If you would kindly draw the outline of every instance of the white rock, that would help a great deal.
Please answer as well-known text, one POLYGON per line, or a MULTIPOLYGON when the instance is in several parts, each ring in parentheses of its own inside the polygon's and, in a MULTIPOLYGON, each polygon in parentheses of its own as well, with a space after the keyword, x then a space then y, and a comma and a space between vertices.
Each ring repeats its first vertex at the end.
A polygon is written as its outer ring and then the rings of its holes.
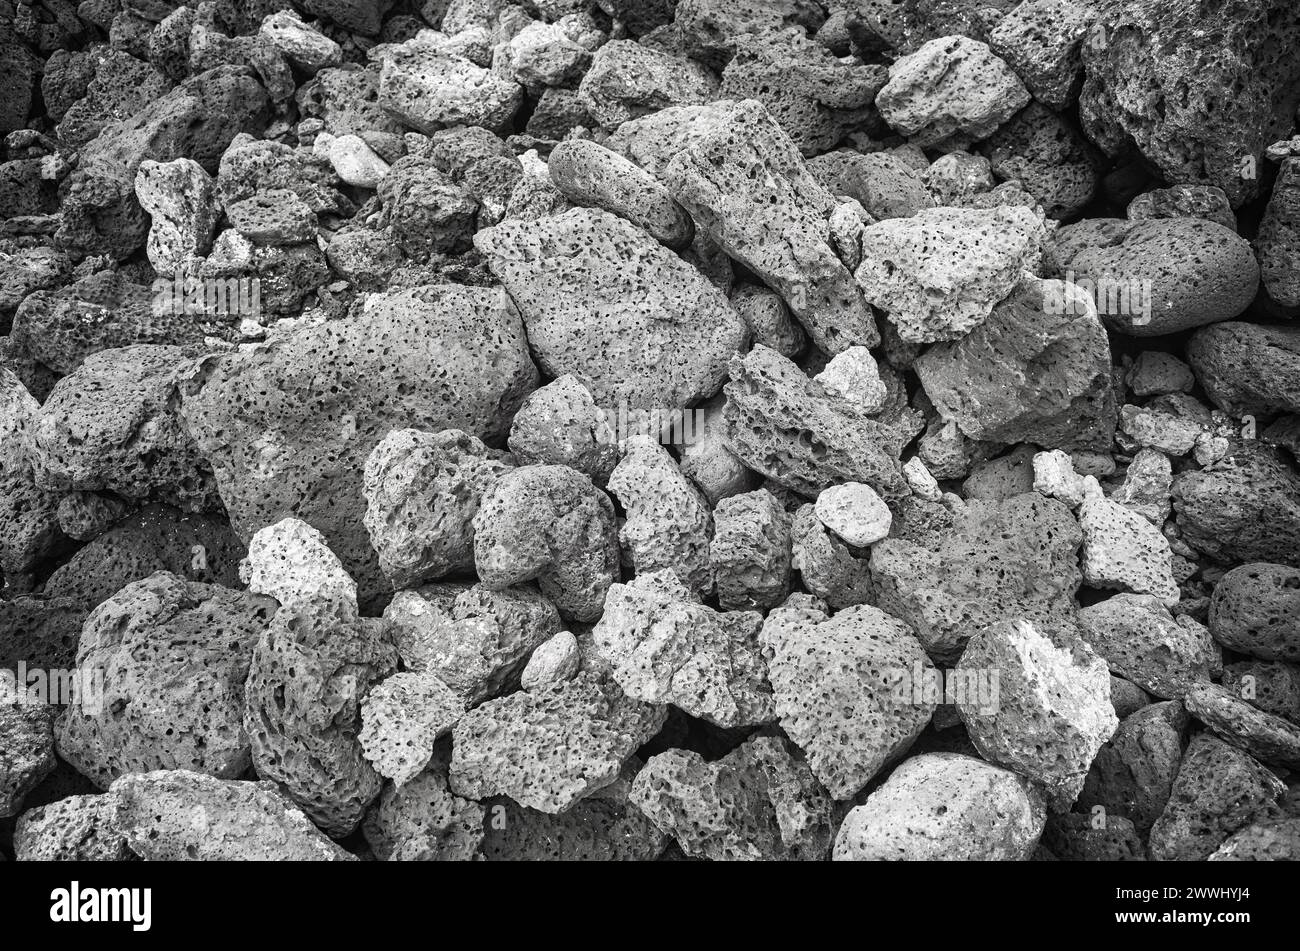
POLYGON ((861 346, 852 346, 833 357, 815 379, 826 390, 834 393, 868 413, 878 412, 883 406, 887 396, 887 389, 880 376, 877 363, 867 347, 861 346))
POLYGON ((525 690, 570 679, 577 673, 580 662, 579 646, 574 635, 567 631, 560 631, 533 651, 521 676, 521 685, 525 690))
POLYGON ((902 467, 902 473, 909 487, 914 495, 926 501, 936 502, 941 500, 943 495, 937 482, 922 460, 917 457, 913 457, 905 462, 902 467))
POLYGON ((1037 452, 1033 458, 1034 480, 1034 489, 1044 495, 1061 501, 1073 508, 1079 506, 1084 501, 1085 489, 1084 477, 1075 472, 1071 455, 1058 449, 1045 452, 1037 452))
POLYGON ((852 482, 823 489, 816 501, 815 513, 819 521, 829 530, 851 546, 865 547, 888 536, 892 523, 892 514, 886 503, 871 487, 861 483, 852 482))
POLYGON ((326 604, 339 605, 353 617, 358 615, 356 584, 318 531, 299 519, 290 517, 258 531, 249 543, 248 557, 241 566, 241 576, 252 592, 272 596, 283 606, 298 606, 309 610, 326 604))
POLYGON ((294 64, 305 72, 312 74, 325 67, 339 65, 342 61, 342 51, 340 45, 306 24, 292 11, 278 11, 266 17, 259 29, 260 35, 294 64))
POLYGON ((347 184, 362 188, 375 189, 391 167, 381 158, 358 136, 349 134, 336 137, 328 144, 328 157, 336 173, 347 184))
POLYGON ((1141 515, 1112 499, 1093 497, 1085 500, 1078 513, 1083 536, 1083 576, 1087 585, 1153 595, 1169 606, 1179 603, 1180 591, 1173 575, 1171 549, 1168 541, 1159 529, 1141 515))

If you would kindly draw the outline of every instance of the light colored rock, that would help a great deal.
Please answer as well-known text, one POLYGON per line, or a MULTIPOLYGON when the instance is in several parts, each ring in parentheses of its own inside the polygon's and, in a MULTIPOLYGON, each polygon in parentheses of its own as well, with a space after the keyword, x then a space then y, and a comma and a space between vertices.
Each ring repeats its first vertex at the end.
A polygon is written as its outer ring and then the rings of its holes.
POLYGON ((1083 534, 1083 572, 1085 583, 1095 587, 1115 588, 1158 597, 1164 604, 1172 606, 1180 600, 1180 592, 1172 573, 1172 553, 1168 541, 1159 529, 1144 518, 1118 502, 1102 497, 1093 497, 1085 500, 1079 510, 1079 519, 1083 534))
POLYGON ((337 606, 353 617, 357 616, 357 586, 319 532, 300 519, 286 518, 255 533, 250 541, 247 561, 241 567, 241 577, 252 592, 272 596, 284 607, 295 606, 308 610, 328 604, 337 606))
POLYGON ((401 787, 422 772, 428 764, 438 738, 449 733, 465 711, 465 704, 460 695, 435 675, 427 672, 404 672, 395 674, 371 688, 361 708, 362 727, 359 738, 364 754, 379 774, 393 780, 396 786, 401 787))
POLYGON ((521 674, 521 685, 525 691, 569 679, 578 672, 581 658, 577 641, 573 634, 567 631, 560 631, 534 650, 521 674))
POLYGON ((883 408, 887 397, 887 388, 881 379, 877 363, 867 347, 853 346, 834 356, 827 363, 824 369, 813 378, 829 392, 833 392, 868 414, 877 413, 883 408))
POLYGON ((376 189, 383 178, 389 171, 390 165, 381 158, 358 136, 349 134, 333 138, 328 145, 328 158, 337 175, 346 183, 353 186, 369 189, 376 189))
POLYGON ((861 483, 849 482, 822 490, 816 501, 816 514, 821 523, 845 542, 856 547, 866 547, 888 535, 892 522, 892 513, 884 501, 873 489, 861 483))

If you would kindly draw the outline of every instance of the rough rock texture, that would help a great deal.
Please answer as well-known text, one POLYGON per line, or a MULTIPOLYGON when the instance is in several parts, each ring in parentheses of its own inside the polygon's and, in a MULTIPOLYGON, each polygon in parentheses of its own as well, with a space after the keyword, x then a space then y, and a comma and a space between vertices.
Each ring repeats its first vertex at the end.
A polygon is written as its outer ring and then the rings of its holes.
POLYGON ((903 494, 903 482, 898 457, 906 436, 887 423, 874 418, 808 378, 797 365, 767 347, 757 345, 743 358, 736 356, 731 362, 731 380, 725 387, 726 445, 742 462, 781 485, 809 496, 816 496, 821 489, 838 481, 864 482, 887 498, 903 494))
POLYGON ((434 586, 397 593, 385 611, 385 619, 393 625, 396 648, 406 670, 434 674, 460 694, 469 705, 498 694, 515 683, 532 652, 560 630, 561 622, 557 608, 531 585, 521 585, 497 591, 478 585, 461 584, 452 586, 434 586))
POLYGON ((448 126, 469 125, 498 129, 510 121, 523 99, 523 88, 513 81, 499 78, 468 60, 423 42, 418 37, 387 50, 384 55, 378 90, 378 103, 389 115, 411 128, 427 134, 448 126))
POLYGON ((0 682, 0 749, 3 753, 0 757, 0 818, 16 815, 21 809, 24 799, 56 766, 52 710, 40 704, 14 703, 14 699, 23 700, 10 692, 15 682, 11 675, 0 682))
POLYGON ((363 491, 366 498, 365 528, 378 555, 381 570, 396 590, 473 567, 473 520, 483 495, 509 466, 494 456, 479 439, 456 429, 433 433, 404 429, 389 432, 369 455, 365 463, 363 491))
POLYGON ((968 690, 956 705, 973 743, 985 758, 1014 770, 1041 784, 1054 804, 1065 810, 1077 799, 1098 749, 1112 736, 1119 724, 1110 701, 1110 680, 1104 661, 1078 641, 1068 642, 1069 631, 1055 642, 1031 622, 1011 621, 987 627, 971 638, 956 669, 973 677, 997 676, 996 702, 990 703, 968 690))
POLYGON ((1082 537, 1077 522, 1064 504, 1032 492, 1000 502, 973 500, 949 528, 922 542, 890 537, 872 547, 871 572, 879 591, 879 607, 910 624, 931 657, 956 659, 968 639, 980 629, 1002 621, 1050 619, 1072 611, 1072 598, 1082 580, 1077 559, 1082 537))
POLYGON ((1189 688, 1183 699, 1188 712, 1202 722, 1216 735, 1232 745, 1242 749, 1261 762, 1290 770, 1300 769, 1300 727, 1282 718, 1261 710, 1219 684, 1198 683, 1189 688))
POLYGON ((364 598, 380 591, 378 561, 362 524, 364 460, 390 430, 409 426, 431 431, 455 428, 490 440, 503 438, 515 407, 536 384, 536 370, 528 356, 522 322, 498 291, 447 285, 416 288, 370 299, 367 312, 357 319, 312 326, 256 349, 207 359, 186 384, 181 413, 199 448, 212 463, 221 496, 235 529, 243 538, 293 512, 318 529, 357 579, 364 598))
POLYGON ((1215 587, 1209 609, 1209 627, 1215 639, 1233 650, 1261 659, 1300 662, 1300 569, 1291 566, 1253 562, 1234 569, 1223 576, 1215 587))
POLYGON ((1235 208, 1256 194, 1258 178, 1245 163, 1259 161, 1264 147, 1289 131, 1300 94, 1300 65, 1288 51, 1300 35, 1300 11, 1284 0, 1232 0, 1220 5, 1172 0, 1142 0, 1132 3, 1106 5, 1099 27, 1106 42, 1082 44, 1085 78, 1080 99, 1080 114, 1086 133, 1111 156, 1134 147, 1171 183, 1205 183, 1223 188, 1235 208), (1213 16, 1222 28, 1211 31, 1204 29, 1206 16, 1213 16))
POLYGON ((1229 322, 1210 326, 1197 331, 1188 343, 1187 356, 1198 380, 1214 404, 1234 417, 1281 412, 1300 412, 1300 328, 1283 326, 1266 326, 1240 322, 1229 322))
POLYGON ((362 706, 362 728, 359 737, 365 756, 382 776, 392 779, 397 787, 405 785, 427 766, 438 738, 449 733, 465 711, 464 701, 454 690, 433 673, 397 673, 371 689, 362 706))
POLYGON ((830 246, 829 219, 836 203, 807 167, 793 142, 759 102, 747 100, 719 104, 720 113, 699 129, 659 174, 676 200, 688 210, 698 226, 726 252, 745 265, 782 297, 820 349, 833 354, 853 345, 873 346, 880 341, 874 319, 852 277, 830 246))
POLYGON ((1034 268, 1044 236, 1042 220, 1026 207, 999 207, 987 210, 944 207, 921 210, 911 217, 888 219, 866 227, 862 235, 863 259, 854 276, 867 301, 883 309, 903 340, 917 343, 956 340, 985 322, 996 304, 1017 287, 1023 270, 1034 268))
POLYGON ((708 503, 702 493, 683 475, 670 454, 650 436, 636 436, 625 441, 622 460, 610 475, 608 489, 624 510, 625 520, 618 535, 628 563, 639 575, 670 568, 693 590, 705 595, 712 591, 713 580, 709 554, 709 544, 713 529, 708 503))
POLYGON ((1092 294, 1099 315, 1110 328, 1132 336, 1157 336, 1234 318, 1247 308, 1259 287, 1258 265, 1249 244, 1221 224, 1196 218, 1176 218, 1129 221, 1097 217, 1060 228, 1051 239, 1045 256, 1052 264, 1048 275, 1072 281, 1092 294))
POLYGON ((250 740, 254 766, 261 777, 278 782, 303 811, 325 831, 341 835, 351 832, 380 791, 382 780, 365 758, 357 736, 361 728, 361 708, 368 686, 394 672, 398 660, 389 624, 375 619, 358 619, 328 603, 314 608, 281 607, 255 647, 246 688, 245 729, 250 740))
POLYGON ((700 104, 713 100, 718 81, 709 70, 693 60, 671 56, 629 40, 614 40, 600 47, 592 58, 591 66, 579 86, 579 95, 588 112, 604 127, 611 130, 630 119, 671 106, 700 104))
POLYGON ((1078 616, 1083 637, 1108 664, 1113 672, 1137 684, 1155 696, 1169 700, 1180 699, 1194 683, 1206 683, 1223 669, 1220 650, 1205 626, 1187 614, 1173 617, 1157 597, 1139 594, 1120 594, 1080 609, 1078 616))
POLYGON ((619 576, 618 540, 615 534, 613 506, 608 497, 584 476, 566 467, 536 465, 517 468, 500 477, 483 499, 474 521, 475 569, 485 585, 494 590, 536 579, 543 595, 555 603, 563 615, 579 621, 592 621, 599 618, 607 589, 619 576))
POLYGON ((960 753, 925 753, 906 760, 861 804, 848 813, 836 836, 833 856, 836 861, 876 861, 880 860, 1019 861, 1027 859, 1035 849, 1047 818, 1042 792, 1013 772, 960 753))
POLYGON ((629 698, 655 704, 670 703, 689 714, 725 728, 758 725, 775 719, 775 710, 758 637, 762 616, 752 611, 719 612, 693 601, 692 592, 671 569, 640 575, 631 583, 612 585, 606 597, 604 613, 592 631, 594 645, 609 665, 609 674, 629 698))
POLYGON ((713 570, 720 607, 725 611, 767 610, 782 602, 789 592, 791 563, 791 519, 771 492, 761 489, 719 500, 713 512, 714 533, 709 550, 709 560, 713 570))
POLYGON ((615 410, 624 403, 634 407, 682 407, 718 391, 726 374, 726 361, 746 343, 747 327, 722 294, 696 270, 630 222, 599 209, 581 208, 533 221, 510 219, 475 236, 475 244, 522 314, 530 346, 542 370, 552 376, 571 374, 590 389, 598 406, 615 410), (590 314, 600 315, 595 326, 587 320, 590 314))
POLYGON ((427 769, 401 787, 389 783, 365 819, 362 829, 366 840, 379 860, 416 860, 469 861, 477 857, 485 836, 484 807, 478 803, 455 795, 449 787, 448 771, 450 754, 444 745, 433 750, 427 769))
POLYGON ((26 810, 19 818, 14 829, 14 853, 17 861, 129 861, 138 857, 129 848, 124 831, 116 825, 117 799, 110 795, 75 795, 26 810))
POLYGON ((298 808, 294 807, 271 783, 224 780, 185 770, 161 770, 125 775, 115 782, 108 795, 114 799, 114 822, 132 851, 149 861, 203 861, 246 860, 333 861, 352 860, 352 856, 321 833, 298 808))
POLYGON ((960 339, 930 348, 913 364, 926 392, 943 418, 955 421, 963 434, 973 439, 1008 443, 1027 442, 1068 450, 1108 450, 1114 433, 1115 405, 1110 376, 1110 354, 1107 336, 1088 297, 1072 295, 1064 283, 1025 277, 1005 299, 994 305, 988 319, 960 339))
POLYGON ((819 610, 790 605, 773 611, 764 623, 759 638, 765 652, 779 722, 789 737, 805 751, 813 773, 836 799, 850 799, 886 764, 904 753, 928 723, 935 706, 918 681, 935 669, 908 625, 867 604, 844 608, 832 617, 819 610))
POLYGON ((1123 718, 1113 737, 1098 751, 1076 804, 1076 809, 1094 812, 1099 806, 1109 821, 1112 817, 1128 819, 1144 837, 1166 808, 1182 759, 1189 722, 1187 712, 1177 700, 1147 705, 1123 718))
POLYGON ((475 799, 504 794, 525 807, 552 814, 566 810, 577 801, 615 781, 625 761, 664 724, 665 709, 628 698, 612 681, 584 672, 572 680, 546 685, 534 693, 522 691, 484 703, 461 718, 453 732, 453 755, 450 767, 451 791, 475 799))
POLYGON ((243 728, 244 691, 253 649, 277 607, 269 598, 184 580, 164 571, 122 589, 95 609, 87 619, 77 648, 76 667, 102 676, 101 694, 68 709, 58 739, 59 755, 103 789, 124 773, 142 773, 157 769, 183 769, 227 779, 241 778, 250 765, 249 743, 243 728))
POLYGON ((1084 500, 1079 512, 1079 521, 1083 536, 1082 566, 1085 583, 1093 587, 1114 588, 1155 596, 1166 605, 1177 604, 1181 594, 1172 573, 1170 544, 1160 530, 1143 517, 1117 502, 1104 498, 1092 497, 1084 500))
POLYGON ((1166 807, 1152 827, 1149 842, 1151 857, 1158 861, 1184 861, 1206 859, 1232 834, 1260 820, 1281 816, 1278 803, 1286 788, 1275 775, 1248 755, 1208 733, 1200 733, 1192 739, 1185 752, 1166 807))
POLYGON ((760 737, 750 740, 715 762, 706 762, 698 753, 674 748, 651 758, 633 781, 630 799, 663 832, 672 835, 687 855, 714 861, 754 860, 823 861, 829 853, 832 835, 832 802, 790 744, 776 737, 760 737))
POLYGON ((1179 474, 1173 482, 1173 503, 1180 535, 1192 548, 1216 560, 1232 563, 1273 562, 1300 568, 1300 552, 1294 541, 1300 534, 1300 477, 1274 448, 1255 442, 1234 443, 1228 455, 1198 471, 1193 469, 1179 474))

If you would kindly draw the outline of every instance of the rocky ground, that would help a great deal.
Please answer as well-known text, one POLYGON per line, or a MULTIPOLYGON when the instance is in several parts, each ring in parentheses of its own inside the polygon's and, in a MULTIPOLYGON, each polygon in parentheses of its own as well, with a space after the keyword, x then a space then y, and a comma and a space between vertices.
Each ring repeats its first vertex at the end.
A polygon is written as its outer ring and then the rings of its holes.
POLYGON ((0 0, 0 671, 10 672, 0 716, 0 852, 23 859, 944 859, 1300 859, 1300 136, 1300 8, 1291 0, 126 0, 0 0), (62 701, 40 690, 60 670, 98 678, 62 701))

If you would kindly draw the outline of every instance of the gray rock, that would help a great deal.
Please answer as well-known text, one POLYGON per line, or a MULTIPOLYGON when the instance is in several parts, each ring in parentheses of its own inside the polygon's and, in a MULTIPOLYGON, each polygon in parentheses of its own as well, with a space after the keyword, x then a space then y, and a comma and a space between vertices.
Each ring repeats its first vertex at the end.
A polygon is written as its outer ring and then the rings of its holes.
POLYGON ((659 174, 676 200, 689 211, 699 227, 731 256, 748 267, 783 298, 819 348, 831 355, 853 345, 873 346, 880 340, 872 315, 852 277, 830 246, 829 220, 836 203, 808 169, 793 142, 759 102, 748 100, 719 104, 659 174))
POLYGON ((1212 185, 1188 185, 1184 184, 1142 193, 1129 202, 1125 213, 1129 220, 1139 220, 1182 217, 1204 219, 1218 223, 1233 231, 1237 231, 1237 222, 1227 195, 1222 189, 1212 185))
POLYGON ((1223 576, 1215 587, 1209 607, 1209 627, 1215 639, 1233 650, 1261 659, 1300 662, 1300 570, 1292 566, 1263 563, 1240 565, 1223 576))
POLYGON ((1098 750, 1075 808, 1096 814, 1098 807, 1108 823, 1113 818, 1126 818, 1144 837, 1165 810, 1181 763, 1188 730, 1189 718, 1180 701, 1169 701, 1148 705, 1124 717, 1111 740, 1098 750))
POLYGON ((693 223, 687 213, 655 178, 618 153, 589 140, 572 139, 559 143, 552 151, 547 162, 551 179, 563 195, 575 205, 598 207, 628 220, 644 229, 659 242, 673 248, 680 248, 690 244, 694 233, 693 223))
POLYGON ((444 743, 435 749, 428 768, 401 787, 389 783, 363 823, 362 830, 367 842, 381 861, 410 860, 469 861, 477 858, 485 835, 484 806, 458 796, 450 790, 448 773, 450 756, 444 743))
POLYGON ((1209 630, 1189 615, 1180 615, 1176 620, 1158 599, 1149 595, 1119 594, 1100 602, 1081 608, 1078 615, 1083 637, 1106 661, 1113 672, 1137 684, 1155 696, 1168 700, 1180 699, 1194 683, 1207 683, 1221 672, 1222 660, 1219 647, 1211 638, 1209 630))
POLYGON ((788 736, 805 751, 812 771, 836 800, 853 798, 884 765, 905 753, 930 720, 935 704, 911 689, 933 666, 908 625, 869 605, 847 607, 831 617, 819 610, 797 607, 778 608, 769 614, 758 637, 765 651, 779 722, 788 736))
POLYGON ((903 160, 887 152, 865 153, 841 149, 808 159, 808 168, 831 194, 856 199, 868 213, 878 220, 899 217, 909 217, 924 208, 932 207, 934 203, 920 175, 903 160))
POLYGON ((1099 314, 1111 329, 1133 336, 1157 336, 1233 318, 1246 309, 1258 289, 1258 265, 1248 243, 1220 224, 1191 217, 1131 221, 1097 218, 1062 227, 1050 240, 1047 257, 1052 265, 1049 276, 1064 278, 1092 295, 1099 314))
POLYGON ((776 718, 757 634, 763 618, 756 611, 718 612, 694 601, 692 593, 670 569, 641 575, 629 584, 612 585, 605 600, 605 612, 592 630, 594 644, 609 664, 610 675, 630 698, 654 704, 671 704, 689 714, 725 728, 758 725, 776 718))
POLYGON ((164 163, 141 161, 134 185, 136 197, 152 222, 146 247, 148 258, 157 273, 165 277, 172 277, 179 271, 190 269, 196 263, 195 259, 209 251, 220 215, 213 180, 199 164, 190 159, 183 158, 164 163))
POLYGON ((1073 597, 1082 580, 1077 558, 1082 536, 1068 507, 1034 492, 1001 501, 971 500, 950 526, 916 542, 902 537, 885 539, 872 547, 871 573, 877 587, 879 607, 910 624, 932 658, 956 660, 970 636, 982 629, 1004 621, 1048 622, 1073 613, 1073 597))
POLYGON ((977 696, 979 690, 965 690, 957 702, 958 711, 975 746, 986 759, 1013 770, 1041 784, 1055 807, 1064 812, 1078 798, 1092 763, 1102 745, 1111 738, 1119 724, 1110 700, 1110 681, 1105 662, 1079 641, 1067 642, 1066 637, 1048 638, 1053 629, 1045 625, 1041 631, 1028 621, 1010 621, 988 626, 972 636, 955 671, 967 673, 967 680, 993 676, 997 685, 995 700, 977 696))
POLYGON ((624 402, 632 407, 682 408, 717 391, 726 375, 726 361, 745 345, 748 334, 744 320, 731 309, 724 296, 695 269, 629 222, 601 210, 582 208, 534 221, 510 219, 475 236, 475 244, 522 313, 532 351, 548 376, 574 375, 590 389, 598 406, 616 411, 624 402), (628 260, 638 260, 637 268, 628 268, 628 260), (591 314, 603 315, 594 325, 591 314))
POLYGON ((805 376, 796 364, 760 344, 743 357, 736 356, 731 363, 731 381, 724 388, 727 398, 724 414, 727 446, 748 466, 780 484, 813 498, 821 489, 836 482, 855 481, 869 485, 888 499, 904 493, 898 453, 909 437, 895 427, 873 417, 805 376))
POLYGON ((1116 410, 1110 375, 1110 351, 1106 334, 1089 299, 1070 296, 1066 284, 1025 276, 1007 298, 994 305, 988 318, 960 339, 931 347, 913 364, 925 390, 943 419, 952 421, 970 439, 1009 443, 1026 442, 1073 451, 1088 449, 1107 451, 1112 442, 1116 410))
POLYGON ((715 861, 823 861, 831 846, 832 802, 788 742, 776 737, 759 737, 746 742, 719 760, 707 762, 696 752, 674 748, 651 758, 633 782, 630 800, 664 832, 672 835, 687 855, 715 861))
POLYGON ((1243 750, 1261 762, 1291 770, 1300 769, 1300 727, 1283 718, 1262 710, 1231 692, 1227 687, 1210 683, 1197 683, 1188 688, 1183 700, 1188 712, 1207 726, 1211 732, 1230 744, 1243 750))
POLYGON ((511 452, 520 464, 553 465, 567 466, 584 474, 596 484, 603 487, 619 460, 616 428, 608 411, 597 405, 591 392, 575 375, 566 374, 532 392, 521 405, 513 420, 508 443, 511 452))
POLYGON ((26 810, 18 819, 14 831, 14 857, 19 861, 128 861, 138 858, 128 846, 125 834, 116 822, 117 800, 112 795, 76 795, 26 810))
POLYGON ((669 55, 629 40, 613 40, 600 47, 592 58, 591 65, 579 86, 579 95, 591 116, 606 129, 614 129, 627 120, 672 106, 702 104, 712 100, 717 90, 717 79, 709 70, 693 60, 669 55))
POLYGON ((995 305, 1015 289, 1026 269, 1034 269, 1045 233, 1041 218, 1027 208, 1003 207, 991 209, 924 208, 911 217, 887 219, 865 228, 862 238, 863 260, 853 276, 867 301, 883 309, 903 340, 922 343, 958 339, 986 321, 995 305))
MULTIPOLYGON (((23 697, 12 694, 9 689, 15 685, 14 673, 9 672, 9 676, 0 681, 0 748, 4 751, 0 761, 0 819, 16 815, 21 811, 24 798, 56 768, 54 727, 55 711, 45 704, 46 697, 37 697, 38 703, 31 704, 23 697)), ((18 691, 29 690, 30 683, 17 685, 18 691)))
POLYGON ((408 671, 433 674, 453 688, 470 706, 504 691, 516 683, 531 653, 560 631, 561 621, 555 606, 530 586, 522 585, 495 592, 480 585, 435 585, 413 591, 399 591, 385 611, 385 619, 393 625, 397 651, 408 671))
POLYGON ((635 436, 623 443, 623 458, 610 475, 608 489, 625 511, 625 519, 619 531, 619 539, 628 563, 638 575, 669 568, 694 591, 707 596, 713 589, 713 575, 709 555, 713 524, 707 501, 701 492, 683 475, 670 454, 651 437, 635 436))
POLYGON ((385 50, 378 90, 378 104, 391 116, 409 127, 428 134, 446 126, 467 125, 498 129, 506 127, 521 104, 524 90, 515 82, 497 77, 465 58, 443 51, 417 37, 385 50))
POLYGON ((491 441, 505 437, 513 411, 537 382, 536 370, 528 356, 523 325, 500 291, 447 285, 414 288, 370 297, 365 313, 354 319, 309 326, 260 347, 206 360, 186 383, 181 411, 189 431, 212 466, 232 525, 244 539, 292 511, 319 530, 356 578, 365 601, 387 587, 363 524, 363 461, 390 430, 413 426, 430 431, 456 428, 491 441), (429 373, 430 364, 441 368, 437 377, 429 373))
POLYGON ((1089 586, 1154 595, 1167 606, 1175 605, 1182 596, 1172 573, 1172 554, 1168 541, 1156 526, 1118 502, 1102 497, 1091 497, 1084 500, 1079 512, 1079 522, 1083 535, 1083 577, 1089 586))
POLYGON ((578 672, 581 662, 580 648, 574 635, 567 631, 560 631, 536 648, 531 655, 521 675, 522 689, 529 690, 548 684, 570 679, 578 672))
POLYGON ((1011 67, 1036 99, 1051 108, 1059 110, 1067 107, 1077 95, 1082 79, 1081 47, 1094 20, 1095 12, 1089 5, 1071 0, 1030 0, 1009 10, 999 19, 988 35, 988 46, 1011 67))
POLYGON ((115 804, 114 824, 125 837, 129 848, 147 861, 346 861, 354 858, 324 835, 270 783, 224 780, 187 770, 160 770, 125 775, 115 782, 109 793, 115 804))
POLYGON ((543 595, 554 602, 564 616, 582 622, 599 618, 607 589, 619 576, 618 540, 615 531, 613 506, 608 497, 585 476, 565 466, 522 466, 501 476, 483 499, 474 521, 474 545, 476 570, 485 587, 499 591, 509 586, 536 579, 543 595))
POLYGON ((1267 326, 1235 321, 1208 326, 1197 331, 1188 343, 1186 355, 1199 382, 1215 405, 1232 416, 1263 415, 1281 412, 1300 412, 1300 328, 1284 326, 1267 326))
POLYGON ((836 861, 913 860, 965 860, 1022 861, 1032 855, 1046 822, 1046 807, 1041 792, 1026 780, 1008 770, 959 753, 941 752, 912 756, 893 771, 884 784, 848 813, 836 836, 833 857, 836 861))
POLYGON ((456 429, 427 433, 412 429, 398 429, 384 437, 366 459, 363 491, 366 498, 365 526, 385 577, 398 590, 471 568, 474 564, 473 521, 483 495, 509 466, 496 458, 479 439, 456 429))
POLYGON ((714 532, 710 545, 709 559, 714 572, 720 606, 724 611, 768 610, 785 600, 790 588, 791 556, 791 519, 774 496, 764 488, 719 500, 713 512, 714 532))
POLYGON ((428 672, 401 672, 371 687, 361 709, 362 727, 358 737, 365 756, 381 776, 391 779, 399 789, 428 767, 437 740, 450 732, 465 711, 465 704, 460 695, 436 675, 428 672))
POLYGON ((583 671, 574 679, 544 686, 535 692, 521 691, 489 701, 471 711, 455 725, 450 773, 450 789, 458 795, 480 800, 493 795, 507 795, 520 805, 550 814, 562 812, 581 799, 616 781, 625 761, 663 725, 666 709, 629 699, 613 682, 583 671))
POLYGON ((95 609, 86 620, 77 651, 76 668, 102 678, 93 692, 65 712, 58 740, 59 755, 103 789, 123 774, 178 768, 229 779, 241 778, 250 766, 250 749, 243 727, 244 688, 254 647, 277 607, 270 598, 185 580, 164 571, 122 589, 95 609))
POLYGON ((1149 842, 1151 858, 1157 861, 1194 861, 1206 859, 1232 834, 1260 820, 1280 817, 1279 801, 1287 789, 1275 775, 1248 755, 1208 733, 1200 733, 1192 739, 1184 755, 1166 807, 1152 827, 1149 842))
POLYGON ((984 43, 965 36, 955 35, 934 39, 898 59, 890 68, 889 80, 875 100, 882 116, 892 127, 923 148, 945 144, 960 146, 986 137, 1029 102, 1029 94, 1015 73, 984 43))

